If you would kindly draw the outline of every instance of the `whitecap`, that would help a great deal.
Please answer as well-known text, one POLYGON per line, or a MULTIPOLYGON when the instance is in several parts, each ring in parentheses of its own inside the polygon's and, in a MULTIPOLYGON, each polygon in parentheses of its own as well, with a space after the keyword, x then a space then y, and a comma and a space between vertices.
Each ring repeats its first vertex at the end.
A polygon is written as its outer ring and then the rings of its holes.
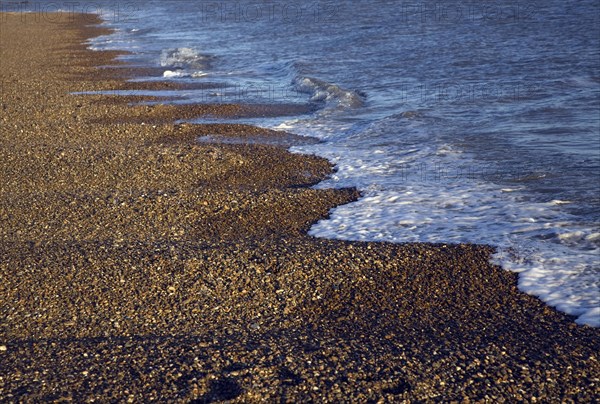
POLYGON ((171 78, 186 77, 190 76, 190 74, 185 72, 181 70, 177 70, 173 71, 171 70, 167 70, 163 72, 163 77, 167 78, 171 78))

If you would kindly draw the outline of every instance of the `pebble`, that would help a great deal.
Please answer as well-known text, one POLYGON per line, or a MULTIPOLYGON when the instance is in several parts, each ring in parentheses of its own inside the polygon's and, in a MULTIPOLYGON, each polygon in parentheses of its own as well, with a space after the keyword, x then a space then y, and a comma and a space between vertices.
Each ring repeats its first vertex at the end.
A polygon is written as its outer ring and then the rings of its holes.
POLYGON ((160 90, 164 83, 125 83, 119 74, 141 75, 130 68, 96 69, 92 66, 113 64, 114 53, 90 52, 80 42, 103 31, 72 20, 58 25, 42 19, 33 24, 22 24, 21 17, 2 16, 3 53, 1 69, 3 126, 12 130, 0 132, 0 170, 3 182, 0 197, 0 276, 4 318, 1 333, 3 355, 1 401, 42 401, 68 397, 76 402, 133 401, 293 401, 342 402, 487 400, 491 402, 549 396, 548 401, 593 402, 598 396, 598 362, 590 359, 599 352, 599 330, 573 324, 572 319, 517 291, 517 275, 488 264, 493 248, 483 245, 365 243, 318 239, 305 235, 311 224, 327 216, 333 207, 359 198, 357 189, 312 189, 311 185, 333 173, 331 164, 322 158, 292 154, 275 144, 196 144, 198 136, 285 138, 286 143, 297 138, 242 124, 172 125, 173 118, 188 119, 209 112, 223 117, 279 114, 306 107, 241 105, 141 106, 113 98, 70 96, 70 92, 143 86, 160 90), (56 65, 67 62, 57 74, 56 65), (77 104, 77 120, 71 114, 77 104))

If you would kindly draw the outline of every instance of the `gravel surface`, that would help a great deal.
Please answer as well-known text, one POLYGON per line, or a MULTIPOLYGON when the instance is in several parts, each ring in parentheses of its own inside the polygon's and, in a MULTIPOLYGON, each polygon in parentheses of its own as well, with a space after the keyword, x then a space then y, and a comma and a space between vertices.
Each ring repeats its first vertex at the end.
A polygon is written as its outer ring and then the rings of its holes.
POLYGON ((128 85, 123 79, 140 73, 115 61, 116 52, 90 52, 81 41, 103 32, 90 15, 0 15, 0 402, 55 400, 147 402, 151 400, 174 401, 386 402, 390 401, 593 402, 600 397, 600 330, 575 324, 571 318, 518 291, 516 275, 488 263, 492 248, 484 245, 358 243, 309 238, 305 233, 312 223, 327 216, 331 208, 360 197, 356 189, 316 190, 309 187, 332 173, 332 167, 325 159, 288 153, 284 147, 301 140, 294 136, 245 125, 176 125, 174 120, 206 115, 231 117, 284 115, 310 109, 307 105, 269 106, 225 105, 177 106, 128 106, 129 101, 147 98, 69 94, 80 91, 168 88, 166 83, 128 85))

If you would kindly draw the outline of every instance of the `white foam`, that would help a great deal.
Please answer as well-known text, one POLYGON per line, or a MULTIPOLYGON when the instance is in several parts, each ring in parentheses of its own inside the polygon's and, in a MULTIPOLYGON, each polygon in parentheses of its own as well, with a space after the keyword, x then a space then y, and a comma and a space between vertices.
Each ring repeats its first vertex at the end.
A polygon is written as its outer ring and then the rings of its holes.
POLYGON ((593 327, 600 327, 600 307, 595 307, 580 315, 576 322, 576 323, 581 324, 585 324, 589 325, 593 327))
POLYGON ((521 188, 503 188, 477 175, 472 157, 464 153, 454 153, 451 147, 431 140, 424 142, 425 133, 420 133, 418 119, 409 121, 400 135, 391 124, 361 131, 358 135, 344 137, 339 135, 340 128, 299 120, 289 121, 278 128, 335 141, 292 148, 294 152, 316 154, 327 158, 335 164, 337 169, 330 179, 318 184, 318 188, 356 186, 363 191, 363 197, 357 201, 333 209, 329 218, 314 225, 308 234, 317 237, 362 241, 479 243, 498 246, 493 262, 519 274, 519 288, 564 312, 578 317, 577 323, 599 327, 600 287, 600 233, 592 226, 578 221, 561 210, 567 201, 555 200, 544 203, 525 202, 521 188), (402 142, 387 142, 384 136, 402 138, 402 142), (470 170, 462 171, 466 165, 470 170))
POLYGON ((200 71, 190 72, 182 70, 165 70, 163 73, 163 77, 168 78, 181 78, 186 77, 199 78, 207 76, 208 74, 204 72, 200 71))
POLYGON ((600 240, 600 233, 591 233, 586 236, 586 240, 591 241, 591 242, 594 241, 600 240))
POLYGON ((359 201, 333 209, 330 219, 321 221, 312 227, 309 234, 318 237, 365 241, 485 243, 499 246, 499 252, 494 255, 494 262, 511 271, 519 272, 519 286, 522 291, 539 297, 548 304, 562 311, 579 317, 578 323, 597 326, 597 318, 592 315, 600 305, 598 272, 600 248, 590 248, 586 253, 577 248, 588 235, 585 229, 559 234, 558 239, 544 240, 543 236, 551 234, 546 223, 528 226, 529 218, 510 222, 511 216, 533 214, 540 206, 520 207, 513 201, 503 200, 484 189, 461 192, 460 187, 450 187, 445 191, 433 187, 413 185, 401 189, 368 191, 359 201), (574 247, 565 241, 579 243, 574 247))
POLYGON ((573 203, 571 201, 559 200, 552 200, 550 203, 550 204, 555 205, 564 205, 573 203))
POLYGON ((167 70, 163 72, 163 77, 168 78, 188 77, 190 76, 190 73, 185 72, 180 70, 170 71, 172 70, 167 70))

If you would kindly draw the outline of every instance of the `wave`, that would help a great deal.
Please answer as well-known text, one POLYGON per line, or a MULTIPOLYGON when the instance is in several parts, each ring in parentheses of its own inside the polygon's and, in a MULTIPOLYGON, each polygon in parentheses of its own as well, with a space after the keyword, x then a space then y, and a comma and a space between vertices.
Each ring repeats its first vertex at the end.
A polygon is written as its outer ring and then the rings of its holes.
POLYGON ((319 221, 310 228, 309 235, 316 237, 362 241, 456 243, 484 243, 498 247, 492 262, 519 274, 519 288, 524 292, 537 296, 549 305, 577 317, 576 323, 600 327, 599 305, 600 231, 598 227, 566 212, 563 208, 578 203, 567 198, 533 201, 527 193, 529 183, 544 178, 543 173, 533 173, 524 181, 493 182, 487 179, 497 168, 442 136, 436 137, 431 128, 449 127, 452 119, 440 117, 435 110, 414 109, 401 112, 373 122, 356 133, 350 128, 327 128, 329 119, 317 120, 320 126, 304 121, 289 122, 277 128, 328 140, 319 144, 293 147, 292 151, 324 157, 336 165, 336 172, 315 187, 320 188, 356 186, 364 195, 358 201, 334 208, 327 219, 319 221))
POLYGON ((173 69, 183 69, 204 70, 209 68, 214 58, 214 56, 202 54, 193 48, 181 47, 182 48, 166 49, 162 51, 160 59, 160 65, 163 67, 167 67, 173 69))
POLYGON ((365 105, 366 94, 356 91, 345 89, 335 84, 333 84, 311 77, 296 77, 293 83, 295 90, 302 93, 310 94, 310 102, 322 102, 326 104, 328 108, 339 109, 349 109, 359 108, 365 105))
POLYGON ((198 78, 203 77, 208 75, 208 74, 201 71, 189 72, 184 71, 181 69, 176 69, 174 70, 165 70, 163 73, 163 77, 168 78, 178 78, 187 77, 198 78))

